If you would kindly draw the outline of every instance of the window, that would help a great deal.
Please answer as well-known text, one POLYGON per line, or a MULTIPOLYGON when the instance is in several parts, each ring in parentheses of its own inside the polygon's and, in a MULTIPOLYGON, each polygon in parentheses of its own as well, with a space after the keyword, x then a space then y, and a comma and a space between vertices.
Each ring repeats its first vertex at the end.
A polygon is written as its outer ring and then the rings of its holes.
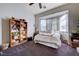
POLYGON ((41 31, 45 32, 46 30, 46 20, 40 20, 40 31, 41 31))
POLYGON ((40 20, 40 31, 45 32, 51 33, 52 25, 52 20, 51 19, 48 19, 44 20, 40 20))
POLYGON ((60 31, 68 32, 68 14, 65 14, 61 16, 59 20, 60 25, 59 28, 60 31))
POLYGON ((40 18, 40 31, 45 32, 54 33, 52 32, 61 31, 68 32, 68 11, 63 11, 65 12, 61 12, 54 14, 46 16, 40 18))
POLYGON ((58 27, 57 29, 58 22, 57 24, 58 18, 53 18, 52 21, 52 32, 53 32, 57 31, 58 27))
POLYGON ((52 27, 52 20, 51 19, 47 19, 46 22, 47 27, 46 25, 47 29, 46 27, 48 33, 51 33, 52 27))
POLYGON ((40 31, 45 32, 51 33, 52 32, 57 31, 57 19, 50 19, 42 20, 41 18, 40 23, 40 31))

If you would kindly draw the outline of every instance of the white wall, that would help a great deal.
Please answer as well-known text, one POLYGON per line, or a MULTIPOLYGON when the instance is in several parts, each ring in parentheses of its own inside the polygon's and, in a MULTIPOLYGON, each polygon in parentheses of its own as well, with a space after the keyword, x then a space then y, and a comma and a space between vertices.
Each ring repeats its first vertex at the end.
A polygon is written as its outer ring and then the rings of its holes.
POLYGON ((27 30, 28 28, 27 32, 28 31, 27 35, 28 37, 32 36, 32 35, 34 31, 34 21, 35 23, 34 19, 35 21, 34 16, 29 9, 28 7, 27 9, 27 5, 22 3, 23 4, 16 4, 18 3, 14 4, 10 3, 12 4, 0 4, 0 43, 1 45, 2 37, 2 27, 1 20, 2 18, 11 17, 13 16, 19 19, 21 18, 22 20, 22 18, 26 20, 28 22, 27 26, 28 24, 28 26, 27 30))

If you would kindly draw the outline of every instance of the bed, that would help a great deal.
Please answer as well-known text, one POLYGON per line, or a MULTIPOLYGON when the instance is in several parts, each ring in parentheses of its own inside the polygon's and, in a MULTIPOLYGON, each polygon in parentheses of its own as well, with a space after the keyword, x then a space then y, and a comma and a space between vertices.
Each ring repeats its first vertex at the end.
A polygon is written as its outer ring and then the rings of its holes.
POLYGON ((35 36, 34 41, 35 43, 39 43, 53 48, 59 48, 61 45, 60 34, 57 32, 56 32, 52 34, 46 33, 40 33, 35 36))

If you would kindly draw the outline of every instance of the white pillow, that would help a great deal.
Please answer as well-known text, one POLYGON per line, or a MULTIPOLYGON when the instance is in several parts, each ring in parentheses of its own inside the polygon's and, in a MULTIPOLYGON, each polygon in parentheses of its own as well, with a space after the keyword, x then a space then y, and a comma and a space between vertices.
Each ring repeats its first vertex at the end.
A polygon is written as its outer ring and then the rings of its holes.
POLYGON ((54 34, 43 32, 39 32, 39 34, 48 36, 52 36, 54 34))
POLYGON ((59 38, 60 38, 60 34, 59 31, 56 31, 53 36, 59 38))

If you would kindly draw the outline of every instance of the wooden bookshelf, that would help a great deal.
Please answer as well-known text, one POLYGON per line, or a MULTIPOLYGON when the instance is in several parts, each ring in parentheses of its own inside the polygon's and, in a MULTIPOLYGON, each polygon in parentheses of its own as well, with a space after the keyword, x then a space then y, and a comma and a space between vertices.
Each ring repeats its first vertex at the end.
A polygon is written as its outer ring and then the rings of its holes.
POLYGON ((26 23, 24 19, 16 19, 13 17, 12 17, 9 22, 10 24, 10 47, 12 47, 20 44, 25 41, 27 41, 27 21, 26 23))

